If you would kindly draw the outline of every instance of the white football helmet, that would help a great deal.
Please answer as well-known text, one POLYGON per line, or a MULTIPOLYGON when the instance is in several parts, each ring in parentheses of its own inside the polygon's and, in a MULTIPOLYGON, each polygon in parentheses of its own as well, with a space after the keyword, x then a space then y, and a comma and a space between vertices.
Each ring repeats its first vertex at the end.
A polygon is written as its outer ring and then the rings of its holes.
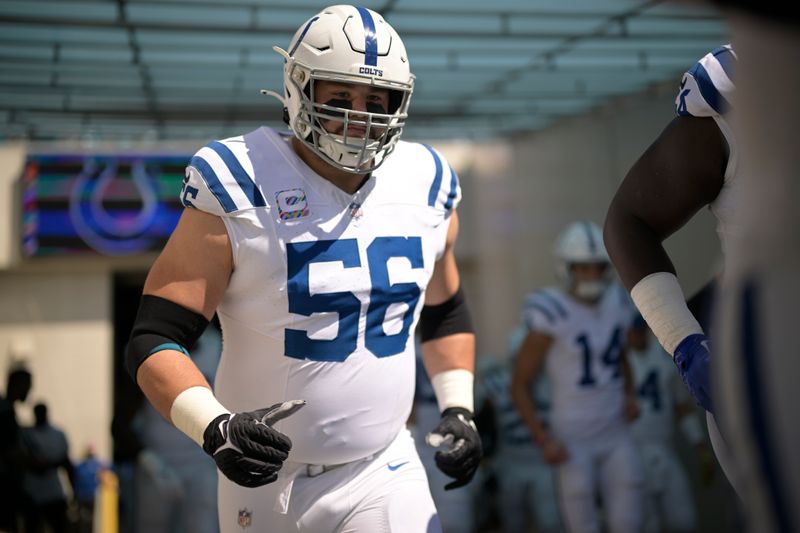
POLYGON ((569 291, 573 292, 579 297, 591 300, 599 298, 605 291, 611 280, 610 260, 605 247, 601 230, 597 225, 589 221, 578 221, 570 224, 561 232, 556 241, 554 253, 556 260, 556 270, 559 277, 569 291), (598 263, 606 266, 604 276, 599 280, 577 282, 572 273, 571 264, 583 264, 598 263))
POLYGON ((277 97, 284 105, 285 118, 297 138, 334 167, 350 172, 365 173, 376 169, 393 149, 404 127, 414 83, 404 45, 398 34, 378 13, 365 8, 345 5, 327 7, 303 24, 294 35, 288 52, 278 47, 272 48, 285 58, 284 73, 284 96, 265 90, 261 92, 277 97), (389 110, 356 111, 343 107, 315 102, 315 82, 321 80, 362 84, 389 89, 389 110), (319 120, 334 120, 343 122, 342 134, 328 133, 319 120), (363 137, 348 136, 347 132, 350 125, 361 126, 367 130, 363 137))

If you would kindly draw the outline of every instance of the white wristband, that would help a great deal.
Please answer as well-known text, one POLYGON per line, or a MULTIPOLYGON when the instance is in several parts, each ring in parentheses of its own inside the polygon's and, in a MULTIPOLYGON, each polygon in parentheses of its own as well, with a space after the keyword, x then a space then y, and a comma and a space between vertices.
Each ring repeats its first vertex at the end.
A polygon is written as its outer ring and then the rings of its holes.
POLYGON ((466 369, 453 369, 444 371, 432 376, 431 381, 437 400, 440 412, 451 407, 462 407, 474 413, 474 396, 473 392, 474 378, 474 374, 466 369))
POLYGON ((635 285, 631 291, 631 296, 636 306, 663 347, 670 355, 674 355, 674 350, 681 341, 691 334, 702 334, 703 330, 686 305, 683 292, 675 275, 667 272, 658 272, 646 276, 635 285))
POLYGON ((195 386, 182 391, 175 399, 170 409, 170 417, 174 425, 202 447, 204 442, 204 433, 208 425, 221 414, 230 414, 228 410, 218 402, 210 389, 202 386, 195 386))
POLYGON ((683 416, 680 421, 680 427, 683 434, 686 439, 691 445, 695 446, 705 441, 705 435, 697 415, 693 413, 688 414, 683 416))

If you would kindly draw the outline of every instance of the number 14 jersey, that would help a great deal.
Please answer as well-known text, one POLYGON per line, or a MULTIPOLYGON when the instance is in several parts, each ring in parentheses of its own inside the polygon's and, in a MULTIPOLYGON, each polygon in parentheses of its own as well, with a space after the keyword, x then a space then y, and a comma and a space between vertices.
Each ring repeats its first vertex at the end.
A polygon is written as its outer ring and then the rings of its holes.
POLYGON ((413 400, 415 363, 413 333, 436 260, 443 255, 450 216, 461 198, 457 177, 440 154, 426 145, 402 142, 355 194, 346 193, 312 171, 294 152, 288 136, 264 127, 251 133, 210 144, 198 151, 190 162, 181 196, 183 204, 222 217, 232 245, 234 271, 217 311, 223 328, 223 353, 214 389, 221 402, 232 411, 251 410, 289 399, 304 399, 308 405, 276 427, 292 439, 291 461, 315 464, 338 464, 366 457, 389 445, 406 422, 413 400))
POLYGON ((579 302, 560 288, 552 287, 539 290, 527 296, 523 312, 523 320, 528 330, 545 334, 553 339, 545 359, 544 368, 550 383, 552 402, 550 418, 552 428, 560 438, 573 439, 589 438, 621 423, 624 397, 622 371, 620 360, 626 333, 632 318, 632 305, 626 292, 618 283, 612 283, 599 302, 592 306, 579 302))

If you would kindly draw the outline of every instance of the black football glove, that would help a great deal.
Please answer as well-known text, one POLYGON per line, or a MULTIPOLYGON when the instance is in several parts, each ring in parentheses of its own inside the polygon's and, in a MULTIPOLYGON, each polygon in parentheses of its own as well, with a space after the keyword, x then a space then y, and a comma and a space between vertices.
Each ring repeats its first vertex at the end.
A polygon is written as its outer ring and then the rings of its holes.
POLYGON ((269 407, 250 412, 224 414, 217 417, 209 424, 204 433, 203 450, 213 458, 221 472, 229 479, 239 485, 250 488, 257 487, 274 482, 292 446, 291 439, 270 426, 291 415, 306 404, 302 399, 275 404, 269 407))
POLYGON ((482 455, 482 447, 480 437, 473 419, 473 415, 468 409, 457 407, 451 407, 443 411, 440 423, 426 438, 428 444, 437 448, 443 444, 451 444, 450 449, 445 451, 436 451, 435 460, 438 467, 444 474, 456 479, 445 486, 445 490, 450 490, 464 486, 472 480, 478 468, 482 455))

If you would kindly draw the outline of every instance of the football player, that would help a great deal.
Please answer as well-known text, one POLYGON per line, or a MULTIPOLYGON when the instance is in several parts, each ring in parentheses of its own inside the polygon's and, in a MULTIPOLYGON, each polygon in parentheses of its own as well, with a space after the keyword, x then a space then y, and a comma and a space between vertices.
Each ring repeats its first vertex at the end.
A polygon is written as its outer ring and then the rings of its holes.
POLYGON ((719 341, 714 346, 714 400, 720 404, 721 421, 746 493, 745 509, 751 531, 800 531, 800 455, 800 427, 797 423, 799 360, 796 354, 796 308, 800 293, 800 231, 800 210, 796 207, 800 192, 800 151, 797 146, 797 126, 800 121, 800 14, 795 3, 742 0, 716 0, 725 10, 738 54, 736 108, 737 118, 732 127, 741 144, 742 192, 736 205, 742 238, 730 246, 726 259, 717 327, 719 341))
POLYGON ((633 436, 640 450, 645 470, 646 511, 643 531, 655 533, 662 530, 662 523, 669 532, 688 532, 696 530, 696 514, 692 491, 684 468, 675 451, 673 429, 677 422, 686 441, 696 450, 704 469, 703 476, 708 482, 713 474, 713 463, 705 442, 705 432, 697 415, 695 406, 673 365, 657 342, 653 342, 651 333, 641 316, 636 316, 627 337, 628 357, 639 401, 640 415, 632 425, 633 436))
POLYGON ((608 529, 613 532, 639 532, 642 526, 642 466, 627 423, 638 415, 631 374, 624 352, 625 335, 633 315, 629 298, 622 287, 611 281, 612 271, 599 228, 591 222, 581 221, 569 225, 557 239, 555 251, 562 286, 545 288, 531 294, 524 305, 523 320, 529 332, 520 349, 513 372, 512 385, 513 400, 546 461, 556 467, 556 482, 562 518, 568 531, 599 532, 602 524, 595 504, 598 490, 602 495, 608 529), (552 400, 549 429, 543 425, 528 389, 542 366, 549 381, 552 400))
MULTIPOLYGON (((499 488, 496 495, 499 518, 504 532, 511 533, 533 530, 543 533, 554 533, 562 530, 555 490, 552 467, 543 460, 540 450, 534 444, 530 432, 513 404, 511 394, 511 368, 522 341, 527 334, 525 328, 519 328, 508 338, 509 352, 504 361, 491 357, 483 358, 490 363, 478 366, 476 392, 476 401, 481 407, 477 410, 489 409, 493 415, 495 434, 492 440, 497 443, 489 461, 499 488)), ((547 428, 549 421, 550 397, 548 382, 541 373, 531 387, 530 394, 536 405, 538 419, 547 428)))
POLYGON ((732 47, 727 45, 716 49, 702 58, 684 74, 676 99, 676 116, 628 172, 610 205, 605 224, 604 238, 612 260, 638 309, 662 346, 673 358, 682 379, 696 402, 707 410, 708 432, 717 457, 726 475, 741 496, 741 491, 726 444, 712 415, 713 405, 710 389, 710 358, 708 338, 700 324, 688 308, 673 265, 662 245, 663 240, 679 229, 701 208, 709 205, 718 220, 717 230, 724 254, 741 233, 737 204, 741 204, 742 171, 739 162, 739 147, 731 126, 730 116, 735 90, 732 79, 737 59, 732 47))
POLYGON ((128 369, 155 408, 211 455, 221 473, 218 502, 221 532, 344 531, 440 531, 424 470, 405 425, 414 395, 414 331, 420 321, 425 365, 433 383, 442 418, 427 440, 440 448, 436 464, 451 478, 448 489, 468 484, 478 467, 481 450, 473 413, 474 336, 452 248, 458 232, 457 206, 461 196, 458 178, 440 153, 428 146, 400 141, 414 84, 403 42, 393 28, 375 11, 343 5, 326 8, 300 26, 286 50, 275 48, 284 60, 284 91, 280 98, 291 133, 265 128, 206 145, 190 160, 181 197, 186 208, 177 227, 148 275, 126 358, 128 369), (223 351, 213 391, 185 353, 216 309, 223 329, 223 351))

